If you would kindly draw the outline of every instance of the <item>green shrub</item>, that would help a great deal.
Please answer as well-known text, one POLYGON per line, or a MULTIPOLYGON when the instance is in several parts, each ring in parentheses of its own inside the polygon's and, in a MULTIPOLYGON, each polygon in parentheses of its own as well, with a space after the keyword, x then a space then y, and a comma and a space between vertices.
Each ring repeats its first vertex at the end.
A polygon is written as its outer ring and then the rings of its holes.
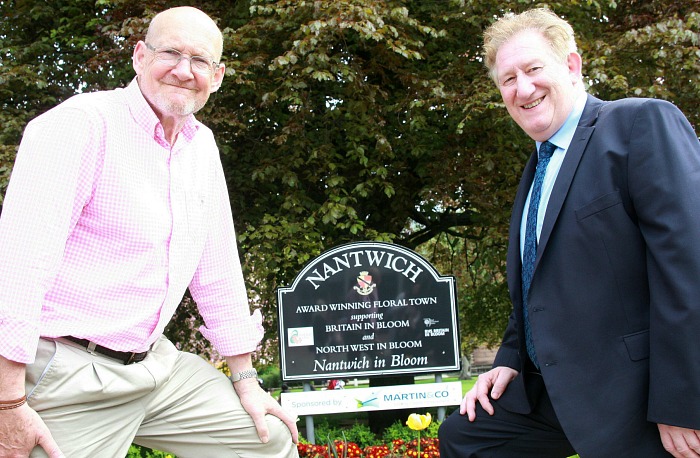
MULTIPOLYGON (((382 438, 383 443, 390 444, 393 440, 398 439, 402 440, 405 442, 409 442, 417 438, 417 433, 406 425, 405 421, 397 421, 385 429, 382 438)), ((433 419, 429 427, 422 431, 421 432, 421 438, 437 438, 438 434, 438 429, 440 425, 439 421, 433 419)))
POLYGON ((382 437, 382 441, 386 444, 391 444, 393 440, 402 440, 405 442, 409 442, 416 438, 416 433, 405 425, 405 422, 397 421, 390 426, 385 429, 382 437))
POLYGON ((156 450, 152 450, 146 447, 142 447, 137 445, 132 445, 127 453, 126 458, 176 458, 174 455, 156 450))
MULTIPOLYGON (((343 427, 335 423, 331 425, 325 418, 318 423, 314 425, 314 435, 317 444, 325 444, 330 441, 339 440, 349 442, 353 442, 361 448, 377 444, 377 437, 370 429, 367 425, 358 423, 354 424, 350 427, 343 427)), ((300 441, 308 443, 303 437, 300 441)))
POLYGON ((368 425, 356 423, 349 429, 343 431, 348 442, 353 442, 363 449, 368 446, 377 445, 377 436, 370 429, 368 425))
POLYGON ((438 436, 438 430, 441 423, 441 422, 433 418, 433 420, 427 429, 422 432, 422 437, 437 438, 438 436))
POLYGON ((330 437, 331 440, 343 438, 342 437, 344 430, 340 428, 337 424, 332 425, 325 419, 322 420, 314 425, 314 432, 315 440, 317 444, 325 444, 330 437))
POLYGON ((263 386, 268 390, 275 388, 279 388, 281 385, 281 377, 280 368, 277 366, 268 366, 261 368, 258 372, 258 377, 263 380, 263 386))

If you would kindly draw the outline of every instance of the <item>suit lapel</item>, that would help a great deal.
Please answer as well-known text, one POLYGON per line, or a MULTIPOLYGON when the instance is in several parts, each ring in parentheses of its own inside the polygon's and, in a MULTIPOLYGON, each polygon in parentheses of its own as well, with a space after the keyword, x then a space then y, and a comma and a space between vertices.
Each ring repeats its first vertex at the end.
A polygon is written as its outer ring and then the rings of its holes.
POLYGON ((577 128, 558 174, 547 206, 539 241, 537 256, 535 264, 535 270, 544 251, 564 202, 587 144, 595 128, 595 124, 600 109, 603 105, 603 102, 589 95, 588 99, 577 128))

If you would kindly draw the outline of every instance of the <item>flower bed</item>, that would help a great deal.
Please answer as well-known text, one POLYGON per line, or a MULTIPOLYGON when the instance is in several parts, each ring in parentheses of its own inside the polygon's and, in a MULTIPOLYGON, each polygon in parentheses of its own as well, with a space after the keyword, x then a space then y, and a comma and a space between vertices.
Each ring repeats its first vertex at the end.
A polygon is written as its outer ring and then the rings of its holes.
MULTIPOLYGON (((389 444, 369 445, 365 442, 364 450, 354 442, 346 440, 345 432, 341 432, 343 440, 329 440, 334 436, 327 435, 329 442, 325 445, 310 444, 302 441, 297 446, 300 458, 434 458, 439 457, 439 443, 437 437, 437 424, 432 422, 432 416, 428 413, 425 415, 411 414, 404 426, 399 423, 395 424, 385 433, 390 434, 396 434, 401 437, 405 437, 406 429, 414 431, 418 438, 412 440, 403 438, 389 439, 385 435, 385 440, 389 444), (426 431, 428 437, 421 437, 421 432, 427 430, 432 425, 432 431, 426 431)), ((360 426, 354 431, 346 431, 364 439, 374 436, 370 432, 358 433, 364 427, 360 426)))
POLYGON ((417 439, 409 442, 399 439, 393 440, 390 446, 385 444, 368 446, 363 449, 353 442, 344 442, 339 440, 335 440, 329 450, 329 445, 298 443, 298 449, 300 458, 340 458, 345 457, 350 458, 436 458, 440 456, 439 451, 439 443, 437 438, 421 438, 420 457, 419 457, 417 447, 417 439))

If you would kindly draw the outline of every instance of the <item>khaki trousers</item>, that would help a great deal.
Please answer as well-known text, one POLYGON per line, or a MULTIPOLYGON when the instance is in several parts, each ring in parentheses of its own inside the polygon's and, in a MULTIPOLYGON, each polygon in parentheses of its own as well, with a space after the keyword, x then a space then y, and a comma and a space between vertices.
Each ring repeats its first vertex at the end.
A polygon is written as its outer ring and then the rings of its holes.
MULTIPOLYGON (((260 442, 254 424, 242 407, 228 378, 199 356, 178 351, 170 341, 162 337, 154 345, 146 360, 129 366, 105 356, 91 354, 70 341, 40 339, 35 363, 27 366, 26 387, 29 405, 39 413, 67 458, 124 458, 132 443, 175 454, 179 458, 234 457, 238 458, 297 457, 298 453, 287 427, 276 417, 268 415, 267 420, 270 431, 270 440, 266 445, 260 442)), ((31 457, 45 457, 43 450, 37 447, 31 457)))

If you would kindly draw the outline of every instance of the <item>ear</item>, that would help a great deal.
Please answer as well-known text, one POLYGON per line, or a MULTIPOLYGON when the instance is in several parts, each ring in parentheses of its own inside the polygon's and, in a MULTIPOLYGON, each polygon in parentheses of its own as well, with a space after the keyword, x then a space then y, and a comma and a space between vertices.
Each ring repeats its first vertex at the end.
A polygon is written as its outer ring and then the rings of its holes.
POLYGON ((582 76, 582 59, 580 55, 575 52, 571 52, 567 57, 567 64, 569 71, 569 73, 573 83, 580 81, 582 76))
POLYGON ((210 92, 216 92, 220 87, 222 83, 223 79, 225 75, 225 65, 221 62, 218 67, 215 71, 212 76, 212 83, 210 92))
POLYGON ((148 49, 143 41, 139 41, 135 47, 132 57, 132 65, 136 74, 139 75, 144 71, 147 55, 148 49))

